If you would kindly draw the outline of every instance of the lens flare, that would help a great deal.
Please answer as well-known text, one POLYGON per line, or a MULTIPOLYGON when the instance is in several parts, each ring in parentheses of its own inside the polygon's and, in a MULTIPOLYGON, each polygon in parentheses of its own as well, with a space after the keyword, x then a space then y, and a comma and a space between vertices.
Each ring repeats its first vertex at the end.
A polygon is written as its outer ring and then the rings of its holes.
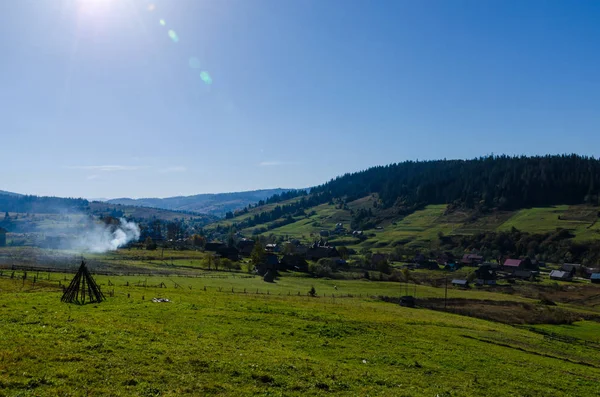
POLYGON ((159 23, 161 26, 165 26, 166 24, 165 20, 163 19, 162 18, 159 22, 159 23))
POLYGON ((201 63, 199 59, 195 57, 190 57, 188 63, 190 68, 194 69, 198 69, 201 67, 201 63))
POLYGON ((168 33, 169 37, 171 38, 173 42, 177 43, 179 40, 179 39, 175 31, 173 30, 169 30, 168 33))
POLYGON ((200 73, 200 77, 204 83, 208 84, 208 85, 212 84, 213 81, 211 77, 207 71, 203 71, 200 73))
POLYGON ((149 4, 147 8, 150 12, 155 10, 155 5, 153 4, 149 4))

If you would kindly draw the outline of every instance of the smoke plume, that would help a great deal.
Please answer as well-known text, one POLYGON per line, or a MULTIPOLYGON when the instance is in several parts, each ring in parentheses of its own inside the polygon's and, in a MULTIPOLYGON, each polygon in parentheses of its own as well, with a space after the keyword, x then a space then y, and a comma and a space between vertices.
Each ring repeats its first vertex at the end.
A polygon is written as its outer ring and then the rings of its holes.
POLYGON ((85 233, 79 236, 74 248, 85 251, 96 253, 103 253, 109 251, 113 251, 124 246, 130 242, 139 239, 140 235, 140 229, 137 224, 121 218, 118 224, 102 224, 94 223, 89 225, 85 233))

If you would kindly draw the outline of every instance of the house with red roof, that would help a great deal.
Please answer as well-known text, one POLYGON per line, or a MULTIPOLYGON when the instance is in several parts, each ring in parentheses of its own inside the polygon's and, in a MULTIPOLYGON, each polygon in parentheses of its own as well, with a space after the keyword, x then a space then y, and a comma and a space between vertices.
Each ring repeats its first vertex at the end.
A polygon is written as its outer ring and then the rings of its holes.
POLYGON ((502 270, 513 273, 516 271, 527 270, 534 270, 530 258, 526 258, 524 259, 506 259, 502 267, 502 270))

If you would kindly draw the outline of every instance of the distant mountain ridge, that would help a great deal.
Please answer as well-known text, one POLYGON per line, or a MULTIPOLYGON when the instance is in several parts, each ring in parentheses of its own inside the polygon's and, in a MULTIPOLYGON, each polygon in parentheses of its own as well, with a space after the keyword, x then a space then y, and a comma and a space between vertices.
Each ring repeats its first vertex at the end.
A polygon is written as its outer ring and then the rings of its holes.
POLYGON ((15 196, 22 196, 22 195, 17 193, 5 191, 4 190, 0 190, 0 195, 15 196))
POLYGON ((138 199, 124 198, 110 199, 105 202, 115 204, 140 206, 182 211, 188 211, 219 216, 224 216, 227 212, 237 210, 266 199, 275 195, 283 193, 294 189, 275 188, 241 192, 206 194, 201 194, 189 196, 179 196, 163 198, 142 198, 138 199))

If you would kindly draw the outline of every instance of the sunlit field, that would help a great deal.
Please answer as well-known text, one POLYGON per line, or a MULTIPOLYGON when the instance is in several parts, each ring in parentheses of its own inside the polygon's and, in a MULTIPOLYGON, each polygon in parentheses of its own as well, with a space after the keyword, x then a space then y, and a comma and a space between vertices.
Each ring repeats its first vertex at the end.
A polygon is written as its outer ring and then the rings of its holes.
MULTIPOLYGON (((3 271, 0 281, 0 396, 109 395, 173 396, 177 395, 290 396, 321 395, 448 396, 515 395, 542 396, 595 395, 599 393, 600 366, 594 330, 600 330, 598 323, 589 321, 568 326, 513 326, 420 308, 411 309, 380 301, 377 296, 399 297, 408 293, 423 298, 443 298, 445 289, 422 285, 360 280, 326 280, 284 274, 272 284, 246 273, 196 270, 192 277, 181 275, 95 276, 107 299, 103 303, 82 305, 61 303, 62 286, 68 283, 73 274, 29 272, 23 281, 23 273, 3 271), (549 332, 569 334, 569 339, 548 338, 549 332), (171 302, 155 303, 152 298, 167 298, 171 302), (315 297, 309 296, 310 287, 315 287, 315 297)), ((532 304, 537 300, 484 290, 449 289, 448 298, 514 300, 532 304)))

